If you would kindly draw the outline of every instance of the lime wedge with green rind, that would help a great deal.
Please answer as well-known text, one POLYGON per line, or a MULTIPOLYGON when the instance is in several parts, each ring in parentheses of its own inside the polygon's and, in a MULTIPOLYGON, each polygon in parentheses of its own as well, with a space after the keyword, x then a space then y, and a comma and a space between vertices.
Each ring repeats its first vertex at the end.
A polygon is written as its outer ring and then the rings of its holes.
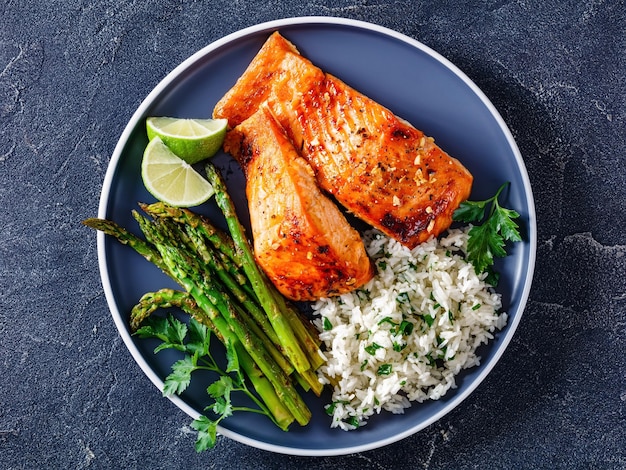
POLYGON ((225 137, 228 121, 224 119, 190 119, 167 117, 147 117, 146 122, 146 129, 149 140, 159 137, 177 156, 191 165, 213 156, 220 150, 225 137))
POLYGON ((154 137, 148 144, 144 152, 141 168, 141 176, 146 189, 157 199, 170 205, 178 207, 190 207, 200 205, 214 195, 214 187, 188 163, 174 154, 164 142, 158 137, 154 137))

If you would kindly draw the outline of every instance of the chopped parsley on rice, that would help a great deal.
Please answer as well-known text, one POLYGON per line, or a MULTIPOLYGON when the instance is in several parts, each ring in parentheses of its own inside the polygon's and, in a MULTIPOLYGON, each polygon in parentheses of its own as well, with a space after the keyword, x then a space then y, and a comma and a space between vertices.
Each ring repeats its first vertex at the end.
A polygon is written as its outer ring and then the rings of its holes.
POLYGON ((499 312, 502 300, 464 258, 467 241, 467 229, 454 229, 441 239, 433 238, 411 250, 373 229, 365 233, 364 238, 368 253, 377 267, 377 274, 369 283, 352 293, 320 300, 313 305, 316 326, 325 345, 326 362, 319 370, 320 381, 333 386, 332 402, 325 409, 332 418, 332 427, 350 430, 366 424, 369 417, 382 411, 401 413, 415 401, 438 400, 451 388, 455 388, 455 377, 461 370, 479 365, 480 359, 476 354, 476 348, 493 338, 493 333, 506 325, 508 315, 499 312))

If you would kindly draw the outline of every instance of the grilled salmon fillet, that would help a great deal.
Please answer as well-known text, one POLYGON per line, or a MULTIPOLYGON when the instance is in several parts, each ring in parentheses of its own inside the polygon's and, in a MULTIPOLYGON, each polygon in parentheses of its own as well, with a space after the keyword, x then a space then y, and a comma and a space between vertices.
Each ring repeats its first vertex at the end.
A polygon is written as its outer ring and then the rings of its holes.
POLYGON ((453 212, 470 194, 473 178, 469 171, 457 160, 446 153, 428 136, 378 103, 350 87, 334 76, 325 73, 300 54, 294 46, 276 31, 268 39, 237 82, 214 107, 213 117, 229 119, 229 126, 234 127, 249 117, 265 102, 300 154, 312 167, 319 186, 353 214, 408 247, 413 248, 433 235, 437 236, 451 225, 453 212))
POLYGON ((223 147, 239 161, 246 177, 246 192, 249 206, 255 256, 258 263, 281 293, 292 300, 307 301, 345 293, 361 286, 373 277, 373 269, 358 232, 352 228, 336 205, 320 191, 310 166, 298 153, 266 105, 262 105, 258 110, 228 133, 223 147))

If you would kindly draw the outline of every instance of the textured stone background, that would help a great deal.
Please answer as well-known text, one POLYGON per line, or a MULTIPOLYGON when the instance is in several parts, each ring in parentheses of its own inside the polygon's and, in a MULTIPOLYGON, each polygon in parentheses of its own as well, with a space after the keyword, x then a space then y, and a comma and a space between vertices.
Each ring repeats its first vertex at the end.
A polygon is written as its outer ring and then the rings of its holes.
POLYGON ((50 0, 46 2, 3 0, 0 5, 0 208, 0 468, 351 468, 384 469, 413 468, 626 468, 626 231, 626 18, 624 1, 376 1, 230 1, 156 0, 136 1, 50 0), (95 235, 81 226, 79 221, 96 214, 104 174, 114 147, 128 119, 150 90, 177 64, 208 43, 237 30, 266 20, 305 15, 341 16, 373 22, 416 38, 450 59, 484 90, 508 123, 524 157, 535 193, 539 229, 537 269, 528 307, 510 347, 492 373, 460 407, 418 434, 380 450, 336 458, 310 458, 275 455, 222 438, 211 454, 196 455, 188 417, 161 396, 132 359, 118 335, 107 308, 98 274, 95 235))

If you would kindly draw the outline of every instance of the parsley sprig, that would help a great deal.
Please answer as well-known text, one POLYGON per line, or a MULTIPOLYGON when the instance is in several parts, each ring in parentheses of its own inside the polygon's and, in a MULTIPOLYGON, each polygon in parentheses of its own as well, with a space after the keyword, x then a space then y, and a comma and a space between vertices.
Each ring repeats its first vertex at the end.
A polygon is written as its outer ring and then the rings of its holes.
POLYGON ((153 350, 155 354, 166 349, 174 349, 184 353, 183 357, 171 366, 172 372, 164 379, 163 396, 179 395, 185 391, 190 384, 192 373, 203 370, 216 373, 218 377, 206 390, 213 402, 203 410, 213 412, 216 417, 213 419, 204 414, 194 420, 191 426, 198 432, 195 448, 199 452, 213 448, 216 444, 217 428, 220 422, 237 411, 245 411, 263 414, 274 420, 273 415, 248 387, 240 370, 236 352, 231 348, 226 348, 226 365, 225 369, 217 363, 210 352, 211 334, 206 326, 191 318, 188 325, 177 319, 170 313, 166 317, 152 316, 145 320, 143 326, 134 333, 141 338, 156 338, 162 342, 153 350), (257 407, 235 406, 231 399, 231 394, 241 392, 253 401, 257 407))
POLYGON ((499 279, 499 274, 492 268, 496 257, 505 257, 507 254, 505 246, 507 241, 517 242, 522 240, 517 223, 513 220, 521 216, 514 210, 500 206, 498 199, 502 191, 510 183, 504 183, 498 190, 494 196, 488 199, 480 201, 464 201, 453 215, 453 220, 474 224, 468 233, 467 259, 474 265, 476 273, 480 274, 484 272, 488 272, 486 281, 495 286, 499 279))

